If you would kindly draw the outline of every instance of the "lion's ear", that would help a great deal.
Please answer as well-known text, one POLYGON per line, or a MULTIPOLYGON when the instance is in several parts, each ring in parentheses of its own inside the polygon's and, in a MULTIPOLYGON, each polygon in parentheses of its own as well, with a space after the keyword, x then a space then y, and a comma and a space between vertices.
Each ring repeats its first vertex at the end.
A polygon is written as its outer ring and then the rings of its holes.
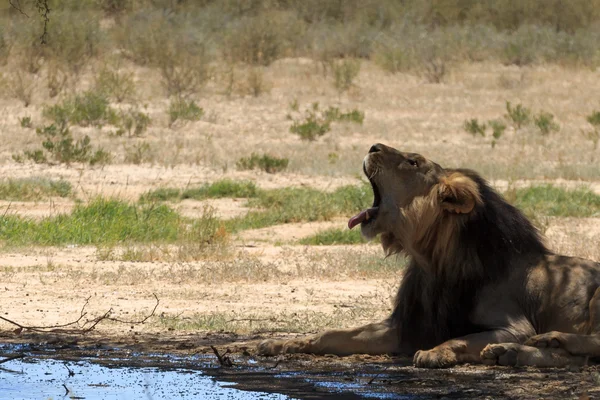
POLYGON ((441 179, 438 190, 440 206, 447 211, 459 214, 469 214, 475 207, 475 205, 481 203, 481 198, 477 183, 470 178, 460 173, 453 173, 441 179))

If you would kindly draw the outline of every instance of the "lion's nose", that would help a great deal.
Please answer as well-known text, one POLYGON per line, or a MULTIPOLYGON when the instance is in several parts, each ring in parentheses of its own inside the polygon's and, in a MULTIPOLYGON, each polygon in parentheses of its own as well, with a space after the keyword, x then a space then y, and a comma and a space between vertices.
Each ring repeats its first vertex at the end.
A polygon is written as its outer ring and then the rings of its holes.
POLYGON ((373 153, 377 152, 382 151, 384 146, 382 144, 378 143, 373 145, 372 145, 369 151, 369 153, 373 153))

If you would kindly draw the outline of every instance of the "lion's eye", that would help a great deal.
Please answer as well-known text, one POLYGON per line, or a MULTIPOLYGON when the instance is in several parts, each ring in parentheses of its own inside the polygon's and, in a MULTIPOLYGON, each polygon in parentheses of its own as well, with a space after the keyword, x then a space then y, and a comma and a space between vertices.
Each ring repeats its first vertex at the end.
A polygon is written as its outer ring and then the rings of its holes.
POLYGON ((418 167, 418 164, 416 160, 411 159, 407 159, 407 161, 411 166, 418 167))

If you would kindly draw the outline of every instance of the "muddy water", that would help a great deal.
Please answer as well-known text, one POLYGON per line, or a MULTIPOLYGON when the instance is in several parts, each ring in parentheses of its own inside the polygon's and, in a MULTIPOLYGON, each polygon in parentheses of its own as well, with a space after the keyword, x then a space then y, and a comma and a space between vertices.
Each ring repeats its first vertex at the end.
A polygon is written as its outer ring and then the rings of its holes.
POLYGON ((221 367, 213 354, 181 354, 140 352, 127 347, 60 345, 13 344, 0 346, 0 400, 41 399, 208 399, 389 399, 410 400, 433 399, 550 399, 564 398, 580 399, 583 394, 600 399, 600 373, 597 367, 587 367, 575 370, 464 366, 443 370, 426 370, 413 368, 410 359, 381 360, 354 358, 299 356, 281 359, 258 358, 246 353, 232 354, 233 367, 221 367))

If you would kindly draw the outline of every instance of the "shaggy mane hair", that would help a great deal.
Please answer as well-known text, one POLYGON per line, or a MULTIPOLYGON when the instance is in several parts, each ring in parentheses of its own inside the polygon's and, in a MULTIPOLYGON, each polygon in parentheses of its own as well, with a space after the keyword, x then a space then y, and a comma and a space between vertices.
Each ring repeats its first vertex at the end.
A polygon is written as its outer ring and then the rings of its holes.
POLYGON ((512 268, 525 268, 550 253, 543 243, 538 231, 520 211, 508 203, 482 178, 474 171, 462 169, 448 169, 445 176, 427 195, 414 199, 412 203, 401 210, 400 226, 394 234, 382 234, 382 244, 387 254, 405 253, 409 258, 409 263, 397 294, 392 319, 398 330, 403 347, 401 352, 412 354, 418 349, 429 348, 450 339, 484 330, 470 323, 469 318, 480 290, 487 282, 505 280, 512 268))

